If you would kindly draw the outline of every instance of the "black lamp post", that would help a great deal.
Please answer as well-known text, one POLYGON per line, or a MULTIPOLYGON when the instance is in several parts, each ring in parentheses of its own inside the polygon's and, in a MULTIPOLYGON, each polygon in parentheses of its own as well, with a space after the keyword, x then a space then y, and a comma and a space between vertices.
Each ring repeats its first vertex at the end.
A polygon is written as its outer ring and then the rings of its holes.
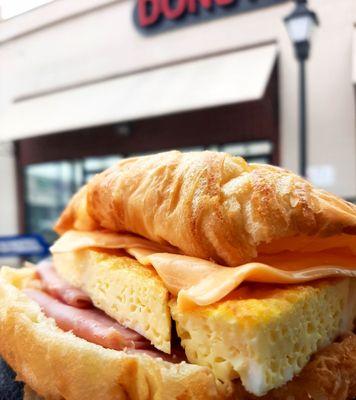
POLYGON ((315 13, 307 8, 307 0, 296 0, 294 10, 284 20, 290 38, 294 46, 295 54, 296 57, 299 62, 299 113, 300 117, 299 126, 299 159, 300 173, 302 176, 306 176, 307 163, 307 126, 306 103, 306 86, 305 63, 309 56, 310 48, 310 42, 313 29, 318 23, 318 19, 315 13))

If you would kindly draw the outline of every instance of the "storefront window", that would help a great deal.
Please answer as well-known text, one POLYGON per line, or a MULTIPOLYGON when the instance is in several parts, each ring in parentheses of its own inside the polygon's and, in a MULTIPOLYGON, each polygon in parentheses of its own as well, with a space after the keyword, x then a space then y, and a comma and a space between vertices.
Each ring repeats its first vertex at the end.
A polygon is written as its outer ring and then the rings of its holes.
POLYGON ((54 240, 56 236, 52 228, 54 223, 63 209, 67 204, 72 195, 94 175, 99 172, 105 169, 119 160, 119 156, 111 157, 89 158, 81 160, 53 162, 40 164, 30 165, 25 168, 25 175, 26 231, 29 233, 40 233, 50 244, 54 240))

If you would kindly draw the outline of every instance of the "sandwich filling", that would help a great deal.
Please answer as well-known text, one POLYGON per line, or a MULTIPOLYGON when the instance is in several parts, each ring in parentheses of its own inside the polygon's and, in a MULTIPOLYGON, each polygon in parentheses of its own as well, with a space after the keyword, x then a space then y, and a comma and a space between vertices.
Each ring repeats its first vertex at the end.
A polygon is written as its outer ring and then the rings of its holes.
POLYGON ((123 325, 134 329, 150 340, 155 347, 169 353, 170 347, 161 343, 170 343, 170 322, 172 317, 189 363, 209 367, 222 384, 229 384, 239 378, 247 391, 260 396, 287 383, 306 366, 311 356, 334 341, 342 333, 353 328, 356 311, 355 283, 356 269, 355 257, 352 253, 355 241, 351 236, 343 235, 333 240, 325 239, 306 241, 302 238, 296 239, 294 243, 273 243, 270 247, 262 248, 257 261, 235 267, 221 266, 210 261, 183 255, 176 249, 168 246, 164 248, 143 238, 133 235, 93 231, 89 232, 68 231, 52 247, 55 268, 60 276, 89 295, 94 304, 123 325), (130 297, 120 298, 120 292, 139 293, 145 288, 147 295, 139 299, 130 297), (162 307, 156 307, 154 300, 159 298, 160 289, 168 290, 158 302, 162 307), (124 274, 120 275, 123 263, 127 263, 124 274), (142 278, 141 271, 152 273, 142 278), (129 311, 133 305, 135 313, 129 311))
POLYGON ((301 240, 282 252, 276 243, 259 255, 259 261, 236 267, 225 267, 212 262, 180 254, 172 247, 158 245, 134 235, 103 232, 84 232, 68 231, 52 246, 53 260, 41 262, 36 269, 36 275, 40 283, 39 287, 29 287, 23 290, 28 297, 38 303, 45 315, 55 320, 58 327, 88 341, 110 349, 131 352, 140 352, 172 362, 187 360, 193 364, 209 367, 220 382, 228 386, 239 380, 248 392, 258 396, 285 385, 307 365, 311 356, 330 344, 345 331, 352 330, 356 314, 356 280, 349 278, 355 276, 352 249, 353 242, 346 235, 335 242, 342 250, 329 251, 327 241, 316 243, 312 248, 301 240), (172 320, 183 348, 172 340, 172 320), (263 263, 263 259, 270 259, 272 265, 263 263), (304 254, 305 260, 303 269, 300 259, 304 254))
MULTIPOLYGON (((176 249, 167 246, 161 247, 157 244, 143 238, 128 234, 111 233, 99 231, 87 232, 69 231, 64 233, 51 249, 52 253, 64 253, 85 248, 124 249, 144 265, 153 266, 169 291, 178 298, 178 306, 181 310, 188 309, 195 305, 204 306, 216 303, 234 290, 245 281, 282 284, 302 283, 329 277, 356 277, 356 264, 355 259, 356 237, 344 234, 334 238, 321 239, 311 238, 306 242, 297 237, 296 242, 299 246, 289 247, 285 244, 283 248, 279 248, 280 252, 276 253, 276 246, 265 246, 264 251, 252 262, 234 267, 226 267, 207 260, 175 253, 176 249)), ((294 243, 291 238, 289 243, 294 243)))
POLYGON ((154 357, 159 357, 167 361, 174 362, 180 362, 185 359, 184 354, 177 345, 170 356, 154 348, 148 340, 137 332, 122 325, 102 311, 94 306, 90 298, 84 291, 69 284, 57 274, 51 261, 47 260, 40 263, 36 269, 36 274, 40 282, 40 287, 34 288, 30 287, 23 290, 26 295, 38 304, 43 312, 46 316, 55 320, 58 327, 65 331, 70 331, 77 336, 91 342, 113 350, 143 351, 147 354, 154 357))

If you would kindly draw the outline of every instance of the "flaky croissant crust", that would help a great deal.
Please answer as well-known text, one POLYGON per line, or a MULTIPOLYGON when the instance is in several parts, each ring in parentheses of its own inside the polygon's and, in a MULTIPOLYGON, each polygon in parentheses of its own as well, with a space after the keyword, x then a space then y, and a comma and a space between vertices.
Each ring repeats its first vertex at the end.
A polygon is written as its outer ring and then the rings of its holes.
POLYGON ((256 256, 258 244, 296 235, 307 235, 328 236, 343 233, 356 234, 356 206, 322 190, 314 188, 310 183, 287 170, 267 165, 249 164, 242 158, 211 151, 187 153, 172 151, 148 156, 125 159, 95 177, 74 196, 55 226, 56 231, 61 234, 70 229, 84 230, 107 229, 111 231, 126 231, 138 234, 159 243, 168 243, 177 247, 183 254, 209 259, 232 266, 245 262, 256 256))

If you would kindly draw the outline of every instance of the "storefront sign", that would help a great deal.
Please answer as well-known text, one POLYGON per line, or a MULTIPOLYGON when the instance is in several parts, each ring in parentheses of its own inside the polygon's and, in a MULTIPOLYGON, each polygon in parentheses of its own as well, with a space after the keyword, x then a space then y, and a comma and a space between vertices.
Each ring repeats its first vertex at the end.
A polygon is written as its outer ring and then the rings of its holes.
POLYGON ((145 33, 157 33, 174 28, 229 15, 235 13, 250 11, 282 3, 288 0, 137 0, 134 12, 134 22, 138 29, 145 33))
POLYGON ((32 235, 26 235, 6 236, 0 237, 0 257, 40 256, 45 256, 49 254, 48 245, 43 238, 39 235, 34 234, 32 235))

